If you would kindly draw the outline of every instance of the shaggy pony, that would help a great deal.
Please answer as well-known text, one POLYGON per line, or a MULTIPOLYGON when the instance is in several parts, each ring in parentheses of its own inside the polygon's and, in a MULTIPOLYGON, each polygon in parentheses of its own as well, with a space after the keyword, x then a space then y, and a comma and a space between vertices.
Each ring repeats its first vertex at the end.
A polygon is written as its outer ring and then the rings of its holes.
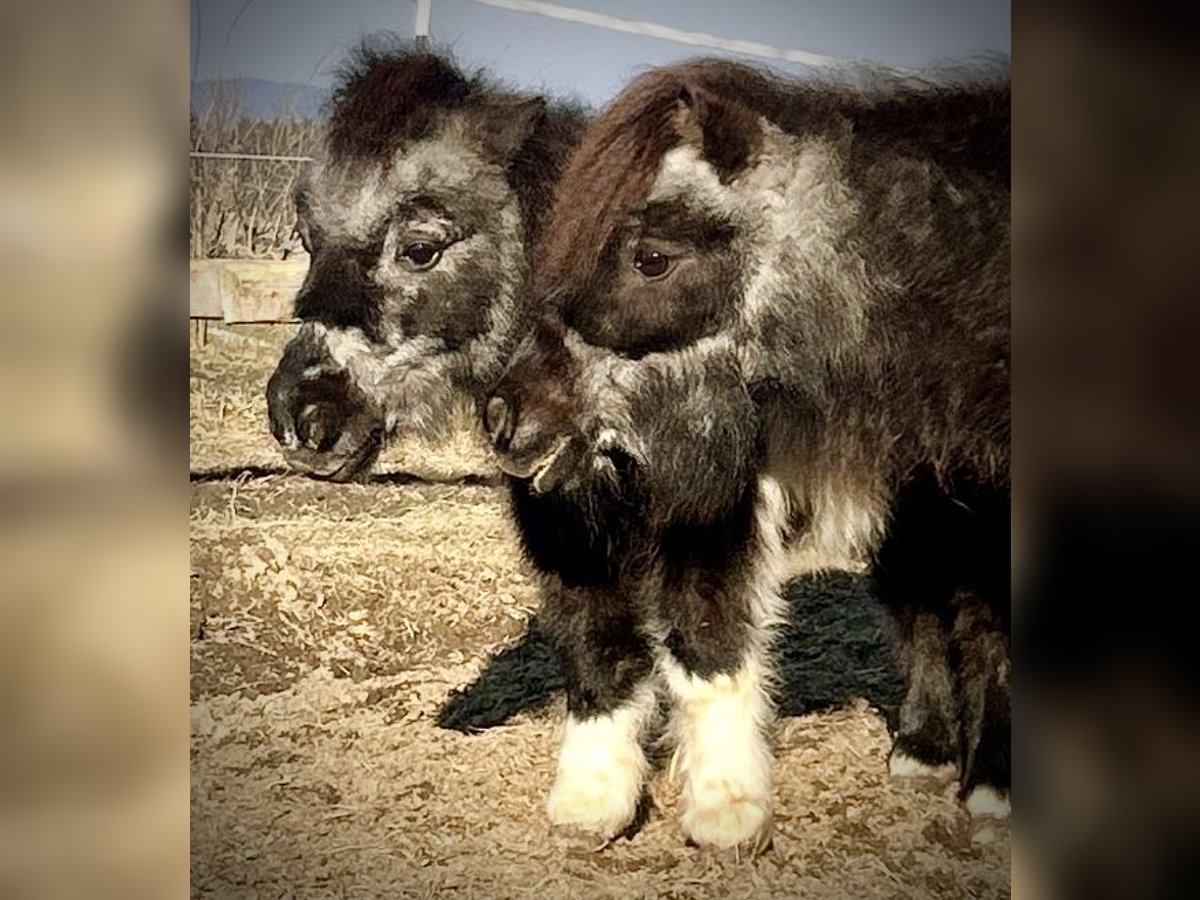
POLYGON ((611 836, 627 830, 644 804, 647 763, 643 747, 661 698, 669 702, 677 768, 683 775, 683 831, 697 844, 763 847, 771 837, 770 644, 788 552, 805 547, 825 559, 870 558, 880 597, 896 611, 909 683, 889 764, 897 777, 958 777, 965 804, 975 815, 1007 815, 1009 780, 1009 85, 1002 79, 943 86, 901 84, 868 89, 786 81, 734 62, 702 60, 648 73, 631 84, 586 130, 565 171, 533 270, 542 321, 519 347, 485 409, 485 425, 512 483, 513 507, 527 553, 543 576, 546 626, 567 659, 569 714, 549 806, 551 819, 611 836))

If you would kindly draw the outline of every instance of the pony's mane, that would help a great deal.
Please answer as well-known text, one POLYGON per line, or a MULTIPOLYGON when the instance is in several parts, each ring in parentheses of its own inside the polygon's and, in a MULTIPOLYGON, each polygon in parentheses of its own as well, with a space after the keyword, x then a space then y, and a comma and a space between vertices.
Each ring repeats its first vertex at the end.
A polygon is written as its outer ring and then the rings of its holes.
MULTIPOLYGON (((389 33, 365 38, 341 68, 331 100, 325 141, 329 160, 336 164, 351 160, 387 164, 398 150, 429 135, 443 112, 508 104, 530 97, 489 80, 481 73, 466 75, 446 52, 417 49, 410 42, 389 33)), ((528 240, 536 238, 550 208, 553 189, 569 150, 577 139, 586 119, 586 110, 575 102, 554 102, 547 105, 546 113, 509 163, 507 176, 520 202, 528 240)))
POLYGON ((765 69, 721 59, 699 59, 647 72, 632 82, 586 129, 566 167, 544 235, 534 289, 542 298, 565 290, 589 278, 614 231, 642 206, 658 173, 663 156, 683 140, 677 128, 678 103, 683 94, 701 92, 762 117, 789 133, 817 133, 830 129, 845 131, 848 123, 864 142, 889 141, 915 145, 921 153, 937 158, 977 154, 983 169, 1008 179, 1009 82, 992 74, 984 84, 954 86, 870 72, 869 89, 823 80, 786 80, 765 69), (928 116, 931 102, 942 107, 937 116, 928 116))
POLYGON ((330 159, 335 162, 351 159, 374 161, 386 159, 407 142, 425 136, 438 111, 461 105, 479 87, 476 80, 468 79, 446 56, 414 48, 392 36, 368 38, 355 49, 340 70, 331 101, 326 142, 330 159))
POLYGON ((634 80, 585 130, 563 173, 541 251, 535 290, 542 295, 553 292, 563 282, 589 276, 615 228, 640 206, 651 188, 663 156, 680 141, 674 125, 678 101, 685 87, 726 81, 740 69, 751 79, 744 89, 770 91, 770 81, 759 71, 718 60, 700 60, 650 71, 634 80))

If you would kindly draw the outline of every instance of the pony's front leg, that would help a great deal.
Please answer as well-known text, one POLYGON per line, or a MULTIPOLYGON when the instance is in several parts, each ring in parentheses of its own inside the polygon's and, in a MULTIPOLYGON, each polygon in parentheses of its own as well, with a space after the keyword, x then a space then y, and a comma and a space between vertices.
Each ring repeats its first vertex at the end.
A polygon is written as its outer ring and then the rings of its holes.
POLYGON ((543 629, 559 649, 566 667, 568 714, 558 758, 557 771, 548 804, 549 817, 554 825, 576 827, 609 838, 621 835, 637 823, 649 768, 642 741, 657 708, 651 652, 627 598, 612 588, 566 588, 555 579, 546 592, 542 613, 543 629))
POLYGON ((754 854, 771 845, 772 750, 766 733, 774 714, 771 698, 771 631, 781 615, 780 581, 783 559, 776 526, 781 517, 782 501, 772 481, 761 488, 756 518, 746 542, 733 552, 707 554, 708 564, 685 575, 678 591, 664 599, 664 608, 673 610, 658 662, 673 703, 672 733, 677 744, 671 770, 683 774, 681 827, 690 842, 703 846, 746 847, 754 854))

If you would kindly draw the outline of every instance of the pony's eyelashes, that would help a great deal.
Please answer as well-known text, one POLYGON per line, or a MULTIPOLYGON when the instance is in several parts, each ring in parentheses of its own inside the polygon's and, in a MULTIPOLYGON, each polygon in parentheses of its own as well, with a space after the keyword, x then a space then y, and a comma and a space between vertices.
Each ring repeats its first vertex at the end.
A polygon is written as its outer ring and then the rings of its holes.
POLYGON ((405 270, 417 273, 430 271, 438 266, 449 247, 465 238, 466 234, 446 219, 440 218, 424 221, 393 221, 391 232, 384 248, 384 254, 392 259, 405 270))

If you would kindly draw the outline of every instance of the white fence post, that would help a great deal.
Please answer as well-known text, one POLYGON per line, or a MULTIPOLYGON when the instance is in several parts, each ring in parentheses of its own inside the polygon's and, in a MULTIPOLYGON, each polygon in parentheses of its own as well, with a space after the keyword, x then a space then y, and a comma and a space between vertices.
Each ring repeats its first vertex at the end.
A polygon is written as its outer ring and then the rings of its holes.
POLYGON ((431 16, 432 0, 417 0, 417 4, 414 29, 415 43, 419 49, 428 49, 430 39, 429 31, 431 16))

